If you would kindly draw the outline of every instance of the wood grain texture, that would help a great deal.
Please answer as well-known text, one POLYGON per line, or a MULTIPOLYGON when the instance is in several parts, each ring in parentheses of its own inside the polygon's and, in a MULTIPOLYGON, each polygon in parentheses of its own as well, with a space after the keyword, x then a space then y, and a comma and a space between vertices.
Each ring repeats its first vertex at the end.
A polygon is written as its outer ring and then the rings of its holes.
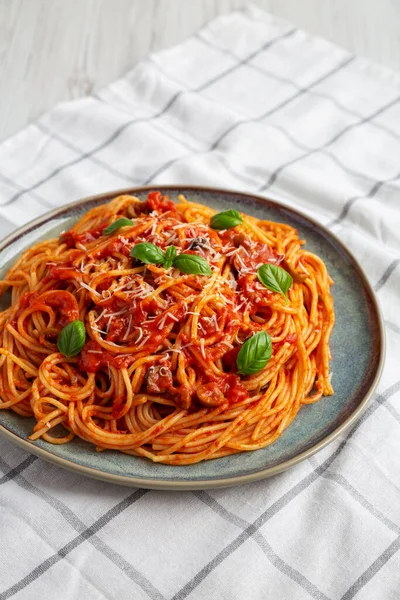
MULTIPOLYGON (((11 135, 59 102, 79 97, 98 89, 120 76, 147 54, 180 42, 216 16, 243 7, 242 0, 0 0, 0 141, 11 135)), ((393 0, 294 0, 255 0, 255 4, 311 32, 336 42, 352 51, 400 71, 400 2, 393 0)))

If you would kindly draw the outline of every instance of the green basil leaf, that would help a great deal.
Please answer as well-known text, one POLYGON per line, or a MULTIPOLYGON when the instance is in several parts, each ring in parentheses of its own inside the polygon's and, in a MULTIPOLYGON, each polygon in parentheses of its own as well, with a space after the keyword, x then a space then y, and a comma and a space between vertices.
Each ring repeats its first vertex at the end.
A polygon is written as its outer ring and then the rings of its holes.
POLYGON ((57 344, 59 351, 68 358, 77 355, 82 349, 85 343, 86 337, 86 332, 84 323, 78 319, 70 323, 62 329, 58 337, 57 344))
POLYGON ((284 269, 278 266, 266 263, 257 269, 257 276, 260 282, 266 287, 272 291, 282 294, 286 297, 288 291, 293 282, 291 275, 284 269))
POLYGON ((127 226, 132 226, 132 221, 129 219, 123 217, 110 224, 109 226, 104 229, 103 234, 108 235, 112 233, 122 227, 127 226))
POLYGON ((212 275, 212 271, 210 266, 207 261, 203 258, 197 255, 187 254, 181 254, 175 257, 173 262, 173 266, 183 273, 188 274, 195 274, 199 275, 208 276, 212 275))
POLYGON ((146 264, 163 264, 165 259, 164 252, 160 248, 153 244, 148 242, 144 242, 136 245, 132 248, 130 252, 130 256, 135 258, 146 264))
POLYGON ((247 340, 242 346, 237 356, 237 360, 236 362, 239 373, 243 375, 250 375, 258 372, 264 368, 271 357, 272 353, 272 343, 269 334, 263 330, 247 340))
POLYGON ((165 253, 164 267, 165 269, 169 269, 172 265, 177 254, 175 246, 171 246, 169 247, 168 247, 165 253))
POLYGON ((243 223, 243 219, 238 211, 233 209, 231 209, 226 211, 218 213, 211 218, 210 223, 211 228, 221 230, 229 229, 243 223))

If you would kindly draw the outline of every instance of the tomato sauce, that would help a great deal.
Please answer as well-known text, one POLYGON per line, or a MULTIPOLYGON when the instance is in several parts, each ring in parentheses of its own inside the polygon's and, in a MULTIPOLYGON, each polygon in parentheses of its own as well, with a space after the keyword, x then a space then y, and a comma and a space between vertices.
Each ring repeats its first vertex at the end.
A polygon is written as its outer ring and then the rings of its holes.
POLYGON ((171 211, 177 214, 176 207, 174 202, 170 200, 168 196, 164 196, 158 191, 148 193, 148 199, 136 207, 136 211, 138 214, 145 213, 150 213, 154 211, 161 213, 165 213, 171 211))
POLYGON ((246 300, 246 309, 249 309, 250 314, 253 314, 260 307, 267 307, 273 301, 273 293, 260 283, 255 276, 247 274, 238 278, 238 289, 243 293, 241 294, 246 300))
MULTIPOLYGON (((188 230, 178 231, 184 253, 203 256, 210 263, 218 259, 221 245, 238 249, 228 258, 236 273, 237 289, 225 296, 234 302, 221 309, 215 318, 199 317, 199 335, 206 338, 217 334, 217 344, 203 350, 208 364, 221 358, 226 373, 217 376, 211 368, 196 363, 189 349, 182 350, 186 360, 197 372, 203 396, 209 394, 212 402, 213 391, 217 390, 230 405, 248 399, 248 393, 237 373, 236 360, 240 348, 227 346, 239 331, 243 312, 247 311, 254 315, 261 307, 264 312, 272 300, 273 294, 258 282, 256 272, 259 266, 266 263, 277 264, 284 258, 266 244, 253 240, 247 235, 231 229, 221 233, 213 230, 205 232, 201 227, 188 223, 188 230), (219 339, 218 331, 224 334, 219 339)), ((98 298, 96 312, 100 317, 96 322, 96 327, 100 330, 105 341, 124 346, 133 346, 133 354, 118 355, 118 349, 109 353, 94 341, 88 341, 81 352, 79 360, 80 370, 93 373, 111 366, 118 369, 128 367, 135 361, 137 354, 152 354, 158 350, 168 336, 171 327, 178 331, 180 321, 185 318, 187 307, 184 301, 178 302, 166 292, 163 298, 172 303, 171 309, 166 309, 157 298, 149 300, 135 296, 132 291, 144 286, 144 279, 135 275, 132 279, 132 285, 124 278, 120 290, 110 297, 98 298)), ((202 401, 191 386, 184 387, 175 381, 168 363, 164 361, 158 365, 151 365, 141 388, 151 394, 165 394, 179 406, 190 408, 202 401)), ((174 203, 159 191, 149 192, 146 200, 135 206, 136 215, 158 213, 167 229, 182 221, 174 203)), ((96 256, 104 259, 113 254, 128 256, 138 239, 128 239, 118 235, 111 237, 109 243, 101 244, 96 256)), ((97 227, 83 233, 78 233, 71 229, 60 237, 72 249, 78 244, 87 244, 95 241, 102 235, 108 223, 104 222, 97 227)), ((51 266, 48 278, 62 282, 82 280, 83 275, 74 265, 75 257, 68 262, 51 266)), ((60 324, 68 322, 77 312, 65 296, 62 301, 54 299, 51 306, 60 312, 60 324)), ((96 288, 98 293, 106 292, 110 287, 110 280, 106 279, 96 288)), ((198 287, 194 276, 190 286, 200 291, 204 284, 204 279, 198 276, 198 287)), ((117 417, 123 399, 116 397, 112 414, 117 417)), ((287 336, 286 341, 294 344, 297 336, 287 336)), ((190 343, 182 333, 181 344, 190 343)), ((35 307, 43 300, 35 297, 35 307)), ((164 250, 164 241, 156 242, 164 250)), ((256 323, 252 323, 257 330, 261 327, 256 323)), ((146 240, 145 234, 138 241, 146 240)), ((57 294, 70 292, 60 290, 57 294)))
POLYGON ((36 311, 41 311, 46 310, 46 307, 51 307, 57 314, 57 323, 62 327, 79 318, 79 310, 76 298, 69 292, 62 290, 50 290, 40 294, 37 292, 27 292, 21 297, 19 306, 14 323, 25 309, 29 307, 36 311))
POLYGON ((49 270, 49 274, 46 279, 49 280, 55 279, 60 281, 73 280, 82 280, 82 274, 77 268, 73 266, 72 262, 66 262, 64 263, 58 264, 50 266, 49 270))
POLYGON ((100 250, 91 254, 97 258, 106 258, 114 253, 122 254, 125 256, 129 256, 131 250, 135 244, 135 241, 133 240, 129 242, 127 239, 122 236, 111 239, 109 243, 104 247, 100 250))
MULTIPOLYGON (((214 376, 212 382, 207 383, 202 387, 208 386, 212 389, 212 385, 216 386, 216 387, 230 405, 247 399, 249 394, 237 374, 229 373, 222 376, 214 376)), ((204 377, 200 378, 206 381, 204 377)))
POLYGON ((92 242, 99 238, 103 233, 108 224, 107 222, 103 222, 97 227, 82 233, 77 233, 72 229, 65 232, 61 234, 60 239, 61 242, 66 244, 68 248, 74 248, 78 242, 79 243, 84 245, 88 243, 92 242))
POLYGON ((280 255, 274 250, 262 242, 255 242, 246 238, 239 247, 237 252, 233 259, 233 264, 238 270, 245 269, 256 271, 260 265, 268 263, 278 265, 282 260, 284 255, 280 255))
POLYGON ((85 344, 80 354, 78 366, 80 370, 92 373, 94 373, 103 368, 107 368, 108 366, 112 366, 118 369, 128 367, 135 361, 135 357, 129 354, 125 355, 115 356, 104 349, 95 341, 91 340, 85 344))
POLYGON ((29 292, 24 293, 21 297, 19 301, 19 307, 15 315, 14 319, 10 323, 12 327, 16 328, 17 324, 17 321, 19 317, 25 309, 32 305, 32 304, 37 298, 40 295, 39 292, 29 292))
POLYGON ((238 346, 231 349, 226 352, 222 358, 222 360, 224 367, 231 371, 235 371, 236 369, 236 364, 237 356, 240 350, 240 346, 238 346))
POLYGON ((294 345, 297 343, 298 337, 296 333, 291 333, 286 336, 282 341, 273 343, 272 346, 273 350, 273 354, 275 354, 283 344, 288 343, 292 345, 294 345))
POLYGON ((235 404, 236 402, 240 402, 247 399, 249 395, 247 390, 244 386, 239 376, 235 374, 228 374, 223 377, 225 388, 224 393, 230 404, 235 404))

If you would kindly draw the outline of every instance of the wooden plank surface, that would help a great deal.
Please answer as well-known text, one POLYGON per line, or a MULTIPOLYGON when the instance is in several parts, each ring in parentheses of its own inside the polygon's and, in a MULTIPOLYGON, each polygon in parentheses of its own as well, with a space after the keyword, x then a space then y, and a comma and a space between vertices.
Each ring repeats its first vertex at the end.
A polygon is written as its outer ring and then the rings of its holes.
MULTIPOLYGON (((120 76, 147 54, 180 42, 216 16, 243 7, 243 0, 0 0, 0 141, 10 136, 58 102, 76 98, 98 89, 120 76)), ((390 0, 256 0, 255 4, 314 33, 327 38, 357 53, 400 71, 400 3, 390 0)))

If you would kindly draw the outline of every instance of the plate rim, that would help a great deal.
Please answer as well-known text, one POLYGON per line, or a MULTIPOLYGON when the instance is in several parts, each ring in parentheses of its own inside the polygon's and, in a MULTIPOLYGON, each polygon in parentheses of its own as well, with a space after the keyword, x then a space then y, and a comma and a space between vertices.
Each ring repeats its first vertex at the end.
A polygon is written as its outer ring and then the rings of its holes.
POLYGON ((0 423, 0 435, 22 449, 60 467, 87 477, 119 485, 157 490, 184 491, 229 487, 262 480, 283 472, 317 453, 335 440, 358 420, 366 410, 382 374, 386 351, 385 327, 379 302, 374 290, 360 264, 343 242, 330 230, 313 218, 279 200, 244 191, 198 185, 174 184, 132 186, 89 196, 54 209, 30 221, 10 234, 0 241, 0 253, 18 238, 25 235, 38 227, 67 212, 95 201, 106 201, 123 194, 135 195, 154 190, 182 192, 203 192, 214 194, 240 196, 267 205, 272 205, 280 209, 284 209, 303 219, 329 238, 338 246, 358 273, 361 282, 371 301, 379 327, 380 355, 375 376, 367 392, 352 413, 333 431, 314 445, 293 457, 276 465, 270 466, 253 473, 215 479, 202 479, 194 481, 179 481, 133 477, 115 474, 79 464, 53 454, 48 450, 35 446, 33 442, 23 439, 0 423))

